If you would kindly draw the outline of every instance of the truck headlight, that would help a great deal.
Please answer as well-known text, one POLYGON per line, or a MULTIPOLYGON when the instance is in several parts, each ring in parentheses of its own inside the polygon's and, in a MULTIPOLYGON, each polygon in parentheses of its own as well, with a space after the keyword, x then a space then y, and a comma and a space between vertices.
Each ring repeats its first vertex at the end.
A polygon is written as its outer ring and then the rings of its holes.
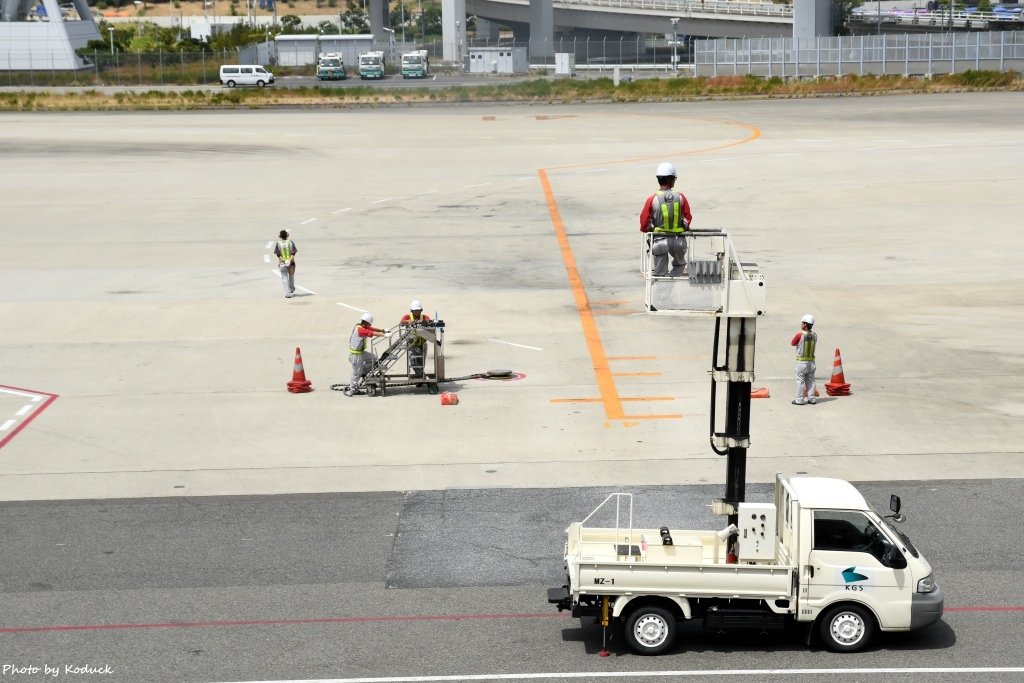
POLYGON ((918 581, 917 586, 917 593, 930 593, 936 590, 936 585, 932 575, 928 575, 928 576, 918 581))

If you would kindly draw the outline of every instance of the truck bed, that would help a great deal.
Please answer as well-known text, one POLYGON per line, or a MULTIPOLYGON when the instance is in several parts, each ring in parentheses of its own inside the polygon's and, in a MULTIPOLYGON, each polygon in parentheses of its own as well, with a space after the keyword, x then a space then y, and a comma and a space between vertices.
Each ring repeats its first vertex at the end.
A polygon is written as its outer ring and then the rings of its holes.
POLYGON ((582 527, 574 522, 567 530, 566 560, 573 590, 587 594, 618 595, 632 593, 649 593, 670 594, 682 597, 720 597, 780 599, 790 598, 795 567, 771 562, 752 564, 727 564, 725 544, 711 531, 672 530, 673 545, 663 545, 658 529, 633 529, 631 533, 622 529, 582 527))

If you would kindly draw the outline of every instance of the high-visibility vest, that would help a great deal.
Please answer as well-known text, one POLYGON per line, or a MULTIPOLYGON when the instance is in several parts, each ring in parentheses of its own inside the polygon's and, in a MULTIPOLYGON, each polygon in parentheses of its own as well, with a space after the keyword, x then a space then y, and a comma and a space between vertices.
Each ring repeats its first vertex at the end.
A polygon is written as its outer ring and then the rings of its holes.
POLYGON ((801 342, 797 346, 797 353, 796 360, 802 362, 811 361, 815 361, 815 348, 817 337, 813 331, 804 332, 801 342))
POLYGON ((290 261, 293 256, 291 249, 292 244, 290 240, 280 240, 278 243, 279 259, 283 261, 290 261))
POLYGON ((682 199, 680 194, 672 190, 664 190, 655 194, 652 203, 651 221, 655 233, 684 233, 685 227, 682 216, 682 199))
POLYGON ((361 326, 357 324, 354 328, 351 335, 349 348, 350 354, 357 355, 364 353, 367 338, 359 335, 359 330, 361 326))
MULTIPOLYGON (((411 313, 402 318, 402 322, 407 322, 411 324, 428 322, 432 319, 422 312, 419 319, 414 318, 411 313)), ((426 342, 424 338, 415 335, 414 338, 409 341, 409 346, 412 347, 417 348, 425 346, 426 342)))

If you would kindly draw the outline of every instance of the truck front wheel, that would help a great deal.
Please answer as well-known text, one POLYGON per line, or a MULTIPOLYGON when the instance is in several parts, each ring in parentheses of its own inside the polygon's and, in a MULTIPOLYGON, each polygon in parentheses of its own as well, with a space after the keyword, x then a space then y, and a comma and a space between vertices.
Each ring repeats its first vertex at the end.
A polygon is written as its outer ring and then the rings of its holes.
POLYGON ((625 623, 624 634, 628 644, 635 653, 642 655, 655 655, 663 653, 671 647, 675 639, 678 627, 676 617, 670 612, 664 608, 652 606, 641 606, 634 610, 629 616, 625 623))
POLYGON ((874 633, 874 624, 873 617, 866 609, 856 605, 846 605, 833 608, 824 614, 819 624, 819 632, 825 644, 826 648, 834 652, 846 653, 859 651, 866 647, 874 633))

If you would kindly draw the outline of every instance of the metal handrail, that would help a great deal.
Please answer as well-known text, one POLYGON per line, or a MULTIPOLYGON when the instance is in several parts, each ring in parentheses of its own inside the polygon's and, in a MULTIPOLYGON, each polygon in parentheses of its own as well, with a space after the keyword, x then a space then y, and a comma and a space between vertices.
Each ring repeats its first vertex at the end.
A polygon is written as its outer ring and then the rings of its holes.
MULTIPOLYGON (((620 523, 620 519, 622 512, 622 498, 628 498, 628 530, 625 540, 628 555, 629 547, 632 543, 632 539, 633 495, 629 493, 620 493, 609 494, 604 501, 595 508, 587 517, 582 520, 577 528, 577 535, 576 542, 582 556, 582 549, 584 545, 583 536, 583 530, 587 521, 588 521, 604 507, 610 500, 615 499, 616 512, 615 529, 615 537, 614 546, 618 546, 619 533, 622 527, 620 523)), ((593 545, 603 543, 594 541, 586 544, 593 545)))

